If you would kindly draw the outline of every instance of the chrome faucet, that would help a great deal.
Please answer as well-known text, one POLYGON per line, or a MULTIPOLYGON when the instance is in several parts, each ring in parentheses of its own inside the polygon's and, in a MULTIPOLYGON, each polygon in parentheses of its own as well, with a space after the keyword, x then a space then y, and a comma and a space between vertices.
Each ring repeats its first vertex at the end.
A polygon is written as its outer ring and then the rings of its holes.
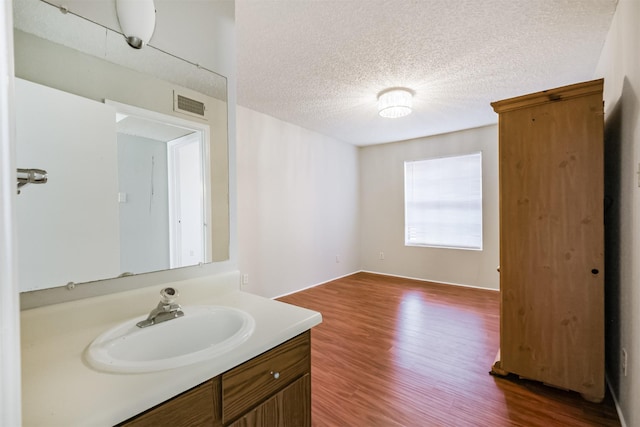
POLYGON ((169 287, 161 290, 160 295, 161 295, 161 299, 156 308, 153 309, 145 320, 141 321, 136 324, 138 327, 142 328, 173 319, 184 316, 184 312, 182 310, 180 305, 175 302, 175 301, 179 295, 178 291, 174 288, 169 287))

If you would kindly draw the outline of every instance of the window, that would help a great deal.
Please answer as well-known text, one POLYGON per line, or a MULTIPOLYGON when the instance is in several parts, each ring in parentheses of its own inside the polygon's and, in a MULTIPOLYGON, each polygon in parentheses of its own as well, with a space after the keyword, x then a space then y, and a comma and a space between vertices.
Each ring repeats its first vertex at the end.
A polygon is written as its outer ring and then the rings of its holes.
POLYGON ((482 152, 470 154, 405 162, 405 245, 482 250, 482 152))

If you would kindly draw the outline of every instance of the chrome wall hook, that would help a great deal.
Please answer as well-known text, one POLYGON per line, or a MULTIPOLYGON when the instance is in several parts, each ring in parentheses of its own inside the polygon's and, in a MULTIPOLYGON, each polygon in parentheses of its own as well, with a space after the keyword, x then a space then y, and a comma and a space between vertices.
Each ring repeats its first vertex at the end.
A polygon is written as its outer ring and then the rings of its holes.
POLYGON ((38 169, 25 169, 17 168, 17 194, 21 193, 21 188, 26 185, 31 183, 36 184, 42 184, 46 183, 48 179, 46 170, 38 169))

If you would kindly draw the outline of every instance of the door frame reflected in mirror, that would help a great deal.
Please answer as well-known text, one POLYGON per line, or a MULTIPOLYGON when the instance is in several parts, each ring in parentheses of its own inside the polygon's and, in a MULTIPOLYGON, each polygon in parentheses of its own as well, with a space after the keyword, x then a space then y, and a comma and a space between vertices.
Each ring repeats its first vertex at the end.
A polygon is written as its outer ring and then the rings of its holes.
MULTIPOLYGON (((168 242, 160 242, 169 249, 166 268, 178 268, 212 262, 212 236, 210 227, 212 206, 211 195, 211 158, 210 125, 185 118, 173 116, 107 99, 103 102, 115 109, 118 123, 125 118, 141 120, 151 125, 156 124, 163 128, 167 127, 176 128, 189 136, 196 135, 198 164, 190 164, 191 169, 186 172, 191 174, 191 182, 180 184, 180 178, 175 172, 179 168, 178 159, 174 159, 175 147, 174 141, 187 137, 159 137, 166 146, 167 195, 168 205, 165 213, 168 220, 168 226, 166 231, 168 236, 168 242), (183 192, 176 191, 181 187, 190 189, 199 200, 193 200, 185 216, 180 214, 179 204, 185 204, 185 198, 181 196, 183 192), (189 228, 198 230, 200 236, 188 235, 182 231, 189 228), (189 217, 193 220, 189 225, 189 217), (194 225, 193 221, 200 221, 194 225)), ((126 275, 151 272, 159 269, 138 269, 134 267, 122 273, 126 275)), ((120 181, 119 203, 126 203, 129 195, 120 181)), ((145 138, 146 131, 134 130, 128 134, 145 138)), ((122 235, 123 225, 121 224, 121 246, 127 239, 122 235)), ((120 208, 121 223, 124 211, 120 208)), ((152 135, 148 137, 153 139, 158 137, 152 135)), ((118 136, 122 133, 117 129, 118 136)), ((126 253, 123 247, 122 254, 126 253)))

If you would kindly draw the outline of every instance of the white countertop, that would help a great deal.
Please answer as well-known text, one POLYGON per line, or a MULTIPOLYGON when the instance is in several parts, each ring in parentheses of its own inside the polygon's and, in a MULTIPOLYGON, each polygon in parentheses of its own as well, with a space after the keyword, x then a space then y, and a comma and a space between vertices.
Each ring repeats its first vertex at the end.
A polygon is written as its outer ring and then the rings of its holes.
POLYGON ((320 313, 239 291, 236 273, 162 285, 28 310, 21 312, 23 426, 112 426, 232 368, 309 329, 323 321, 320 313), (158 303, 160 289, 169 286, 176 287, 180 293, 179 303, 186 306, 207 304, 234 307, 248 312, 255 318, 256 326, 253 335, 230 353, 211 360, 176 369, 140 374, 116 374, 99 372, 89 367, 84 358, 84 351, 98 335, 123 321, 146 314, 158 303))

